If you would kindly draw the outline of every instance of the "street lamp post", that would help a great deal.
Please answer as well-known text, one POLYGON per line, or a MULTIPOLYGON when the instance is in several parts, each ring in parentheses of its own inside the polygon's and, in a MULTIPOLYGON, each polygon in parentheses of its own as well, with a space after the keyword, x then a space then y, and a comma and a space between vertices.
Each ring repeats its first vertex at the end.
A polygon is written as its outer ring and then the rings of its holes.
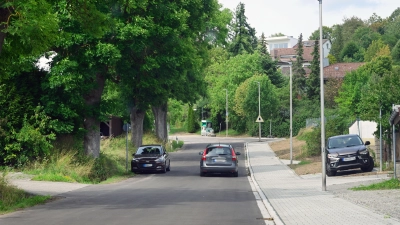
POLYGON ((223 89, 226 91, 226 138, 228 135, 228 91, 227 89, 223 89))
POLYGON ((325 127, 324 106, 324 84, 323 63, 323 47, 322 43, 323 39, 322 16, 322 0, 318 0, 319 2, 319 17, 320 39, 320 90, 321 112, 321 146, 322 168, 322 190, 326 192, 326 164, 325 145, 325 127))
POLYGON ((293 109, 292 100, 292 66, 290 62, 290 165, 292 165, 293 161, 293 141, 292 139, 293 135, 292 130, 293 122, 292 113, 293 109))
MULTIPOLYGON (((256 82, 258 83, 258 93, 259 107, 258 106, 259 110, 259 117, 261 116, 260 109, 260 82, 256 82)), ((259 123, 259 142, 261 142, 261 123, 259 123)))
POLYGON ((278 63, 278 65, 289 65, 290 71, 290 106, 290 163, 292 166, 293 160, 293 143, 292 136, 293 138, 292 128, 293 122, 292 113, 293 109, 292 100, 292 63, 290 62, 284 62, 286 63, 280 62, 282 63, 278 63))

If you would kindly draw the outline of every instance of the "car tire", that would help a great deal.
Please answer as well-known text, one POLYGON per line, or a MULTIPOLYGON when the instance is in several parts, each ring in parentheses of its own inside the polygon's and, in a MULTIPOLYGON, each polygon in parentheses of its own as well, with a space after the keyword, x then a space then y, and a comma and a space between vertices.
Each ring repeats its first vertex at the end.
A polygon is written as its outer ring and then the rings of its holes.
POLYGON ((374 166, 374 161, 372 157, 370 157, 369 161, 370 160, 368 167, 367 165, 367 167, 363 167, 360 169, 364 172, 371 172, 373 170, 374 166))
POLYGON ((170 171, 170 160, 168 166, 166 169, 166 171, 170 171))
POLYGON ((200 172, 200 176, 203 177, 205 176, 205 173, 201 171, 200 172))
POLYGON ((233 173, 233 177, 238 177, 238 171, 237 171, 233 173))
POLYGON ((326 174, 328 177, 335 176, 337 171, 332 170, 331 171, 330 166, 328 163, 326 166, 326 174))

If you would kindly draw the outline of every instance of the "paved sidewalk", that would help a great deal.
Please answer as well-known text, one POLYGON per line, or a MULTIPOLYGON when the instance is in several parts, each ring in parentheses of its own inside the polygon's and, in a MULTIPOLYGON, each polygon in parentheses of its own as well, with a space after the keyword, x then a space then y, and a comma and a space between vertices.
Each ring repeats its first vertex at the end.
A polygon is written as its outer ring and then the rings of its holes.
POLYGON ((57 196, 62 194, 68 192, 82 188, 87 186, 90 184, 71 183, 61 182, 39 181, 34 181, 30 179, 33 177, 22 173, 14 173, 8 175, 9 182, 13 185, 17 186, 19 188, 24 190, 29 193, 38 195, 51 196, 57 196))
MULTIPOLYGON (((400 221, 391 218, 387 218, 362 207, 340 198, 335 198, 333 194, 326 191, 322 191, 322 179, 308 179, 304 179, 298 176, 277 158, 274 152, 272 151, 267 142, 256 142, 252 143, 248 143, 247 150, 251 173, 258 186, 267 199, 265 203, 267 209, 272 206, 273 210, 271 214, 276 224, 284 224, 288 225, 295 224, 347 224, 351 225, 378 224, 400 224, 400 221)), ((331 177, 327 178, 327 186, 337 184, 357 181, 357 179, 368 180, 377 180, 383 178, 376 175, 367 177, 331 177)))

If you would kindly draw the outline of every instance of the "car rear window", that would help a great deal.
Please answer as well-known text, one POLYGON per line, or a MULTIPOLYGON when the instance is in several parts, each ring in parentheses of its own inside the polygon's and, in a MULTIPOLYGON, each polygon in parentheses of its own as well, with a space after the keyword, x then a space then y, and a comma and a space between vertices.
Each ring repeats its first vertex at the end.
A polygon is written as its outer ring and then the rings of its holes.
POLYGON ((229 147, 212 147, 207 149, 207 155, 231 155, 231 151, 229 147))

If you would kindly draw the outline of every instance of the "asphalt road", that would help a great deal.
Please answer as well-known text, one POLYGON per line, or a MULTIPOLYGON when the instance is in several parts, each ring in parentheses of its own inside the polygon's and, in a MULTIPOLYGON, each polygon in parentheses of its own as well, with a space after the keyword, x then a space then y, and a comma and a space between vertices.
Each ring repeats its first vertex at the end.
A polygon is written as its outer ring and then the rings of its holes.
POLYGON ((63 198, 52 202, 25 210, 6 215, 0 217, 0 225, 100 225, 104 224, 111 225, 127 224, 142 225, 203 225, 207 224, 246 225, 265 224, 259 209, 247 178, 244 157, 243 140, 230 141, 236 150, 243 154, 239 157, 240 162, 239 177, 234 177, 219 175, 215 175, 204 177, 199 177, 199 157, 198 152, 204 149, 207 143, 224 142, 224 139, 205 137, 188 137, 185 141, 184 148, 171 154, 171 171, 164 174, 141 174, 119 183, 103 185, 93 185, 63 194, 63 198))

